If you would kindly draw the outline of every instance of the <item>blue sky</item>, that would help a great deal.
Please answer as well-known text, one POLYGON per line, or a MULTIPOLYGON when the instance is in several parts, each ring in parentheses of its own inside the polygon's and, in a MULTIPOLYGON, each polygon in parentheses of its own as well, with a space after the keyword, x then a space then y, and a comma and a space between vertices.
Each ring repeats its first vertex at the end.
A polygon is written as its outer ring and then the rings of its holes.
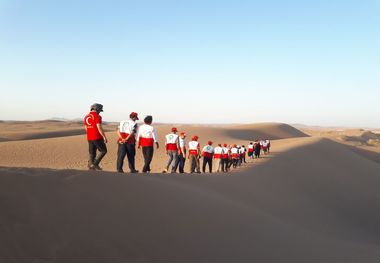
POLYGON ((52 117, 77 118, 85 115, 91 103, 100 101, 104 106, 104 120, 115 121, 125 119, 132 110, 142 115, 152 114, 158 122, 210 123, 253 122, 271 121, 317 125, 380 127, 380 13, 380 1, 371 0, 357 1, 221 1, 51 1, 16 1, 0 0, 0 86, 2 93, 0 101, 0 119, 27 120, 46 119, 52 117))

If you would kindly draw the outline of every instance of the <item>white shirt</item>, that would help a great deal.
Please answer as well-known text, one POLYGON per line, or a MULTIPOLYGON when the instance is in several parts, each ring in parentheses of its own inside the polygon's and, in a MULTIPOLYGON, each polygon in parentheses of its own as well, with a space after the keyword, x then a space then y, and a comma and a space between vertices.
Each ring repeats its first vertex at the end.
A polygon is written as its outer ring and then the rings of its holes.
POLYGON ((121 133, 125 133, 130 134, 133 132, 136 132, 137 127, 137 123, 135 121, 131 120, 124 120, 120 122, 119 126, 119 130, 121 133))
POLYGON ((231 149, 231 153, 233 154, 237 154, 238 152, 238 148, 234 147, 232 148, 231 149))
POLYGON ((139 127, 138 132, 137 140, 139 140, 140 137, 145 138, 153 138, 154 142, 158 142, 158 138, 156 130, 153 126, 145 124, 143 124, 143 125, 139 127))
POLYGON ((171 134, 167 134, 165 138, 166 138, 166 143, 169 144, 176 144, 178 140, 179 136, 173 133, 169 133, 171 134))
POLYGON ((185 139, 181 138, 179 138, 179 145, 181 148, 186 146, 186 144, 185 139))
POLYGON ((214 148, 214 153, 217 154, 223 154, 224 152, 222 147, 218 146, 214 148))
POLYGON ((214 148, 210 145, 206 145, 205 147, 204 145, 202 152, 214 153, 212 152, 214 152, 214 148))

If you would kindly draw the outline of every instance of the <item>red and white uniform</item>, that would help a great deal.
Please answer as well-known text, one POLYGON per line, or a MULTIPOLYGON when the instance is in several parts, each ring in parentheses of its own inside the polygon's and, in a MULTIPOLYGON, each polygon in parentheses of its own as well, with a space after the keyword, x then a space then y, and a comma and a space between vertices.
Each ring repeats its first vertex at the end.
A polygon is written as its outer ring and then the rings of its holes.
POLYGON ((223 155, 224 151, 223 153, 223 148, 219 146, 218 146, 214 148, 214 158, 217 159, 221 159, 223 155))
POLYGON ((192 155, 198 155, 199 151, 199 142, 195 141, 190 141, 189 144, 189 154, 192 155))
POLYGON ((253 153, 254 151, 254 145, 253 144, 249 144, 248 147, 248 151, 249 153, 253 153))
POLYGON ((243 147, 242 146, 239 150, 239 154, 243 156, 245 153, 246 149, 243 147))
POLYGON ((223 159, 228 159, 230 151, 228 147, 223 147, 223 151, 222 156, 223 159))
POLYGON ((152 146, 156 143, 158 142, 158 138, 156 130, 153 126, 147 124, 143 124, 138 130, 138 134, 137 138, 138 142, 138 145, 143 147, 152 146))
POLYGON ((91 111, 90 113, 85 116, 84 120, 84 124, 86 128, 87 136, 87 140, 98 140, 103 138, 98 129, 97 124, 101 124, 102 122, 102 117, 96 112, 91 111))
POLYGON ((214 152, 214 148, 210 145, 207 145, 203 147, 202 152, 202 156, 205 157, 211 158, 212 157, 214 152))
POLYGON ((263 149, 267 149, 268 147, 268 142, 267 141, 263 141, 262 140, 261 145, 263 149))
POLYGON ((232 148, 231 149, 231 155, 233 159, 239 159, 239 149, 235 147, 234 147, 232 148))
POLYGON ((166 141, 166 150, 178 150, 178 146, 179 136, 173 133, 172 133, 165 135, 166 141))
MULTIPOLYGON (((122 139, 126 139, 131 133, 136 132, 137 128, 137 124, 135 121, 131 120, 123 120, 125 121, 121 121, 119 125, 119 131, 122 138, 122 139)), ((135 144, 136 140, 135 135, 133 137, 132 135, 126 143, 129 144, 135 144)), ((121 140, 119 137, 119 142, 121 142, 121 140)))

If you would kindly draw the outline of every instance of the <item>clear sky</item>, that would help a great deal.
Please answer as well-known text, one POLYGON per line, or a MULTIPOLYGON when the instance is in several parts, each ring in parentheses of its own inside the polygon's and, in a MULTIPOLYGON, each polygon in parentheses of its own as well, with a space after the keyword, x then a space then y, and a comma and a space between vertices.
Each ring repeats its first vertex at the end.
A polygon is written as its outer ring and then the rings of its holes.
POLYGON ((131 111, 136 111, 142 116, 151 114, 157 122, 216 123, 275 121, 279 122, 334 126, 380 127, 380 0, 321 0, 317 1, 291 0, 244 1, 236 0, 174 0, 170 1, 150 0, 127 1, 29 0, 0 0, 0 120, 35 120, 56 117, 73 118, 84 117, 93 101, 104 104, 103 120, 112 121, 125 120, 131 111))

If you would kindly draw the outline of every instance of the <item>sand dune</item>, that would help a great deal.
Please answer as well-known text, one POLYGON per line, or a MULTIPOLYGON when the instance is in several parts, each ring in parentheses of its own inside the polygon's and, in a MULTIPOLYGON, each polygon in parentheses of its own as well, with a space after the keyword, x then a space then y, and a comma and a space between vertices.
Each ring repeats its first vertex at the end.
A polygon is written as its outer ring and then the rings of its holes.
POLYGON ((379 262, 380 230, 377 226, 380 219, 380 195, 378 189, 380 182, 380 165, 350 151, 347 147, 326 139, 306 138, 280 140, 274 157, 232 176, 164 176, 160 174, 149 176, 120 176, 116 173, 23 168, 0 168, 0 201, 0 262, 217 262, 325 262, 379 262))
POLYGON ((370 131, 366 131, 356 135, 352 136, 344 135, 338 137, 338 139, 342 141, 358 143, 360 145, 380 145, 380 135, 372 132, 370 131))
MULTIPOLYGON (((213 174, 213 176, 167 175, 161 173, 135 176, 114 174, 116 155, 116 124, 108 124, 109 152, 102 163, 105 171, 85 171, 87 162, 87 144, 84 135, 69 136, 78 126, 73 125, 63 128, 60 123, 37 124, 23 123, 30 126, 25 134, 45 134, 50 132, 59 137, 51 138, 0 142, 0 262, 12 263, 73 262, 190 262, 280 262, 321 263, 353 262, 378 263, 380 256, 380 230, 377 226, 380 219, 380 195, 378 188, 380 181, 380 153, 351 145, 343 145, 335 141, 318 136, 309 137, 290 126, 282 124, 263 124, 232 126, 176 125, 178 129, 191 135, 198 134, 202 145, 211 139, 216 143, 234 143, 245 144, 249 141, 260 137, 274 139, 270 156, 253 162, 229 174, 213 174)), ((163 147, 156 152, 152 167, 154 172, 160 172, 165 164, 166 158, 163 147)), ((0 137, 16 139, 18 127, 8 125, 8 130, 1 130, 0 137)), ((157 125, 161 145, 165 136, 173 125, 157 125)), ((361 136, 363 132, 349 131, 346 136, 361 136)), ((141 153, 137 152, 137 168, 142 166, 141 153)), ((335 132, 330 139, 336 139, 335 132)))
POLYGON ((260 123, 258 124, 240 125, 226 131, 227 135, 232 136, 230 137, 238 138, 242 140, 252 140, 252 137, 260 139, 264 139, 266 138, 271 140, 280 139, 300 137, 306 137, 307 135, 301 131, 287 124, 279 123, 260 123))

